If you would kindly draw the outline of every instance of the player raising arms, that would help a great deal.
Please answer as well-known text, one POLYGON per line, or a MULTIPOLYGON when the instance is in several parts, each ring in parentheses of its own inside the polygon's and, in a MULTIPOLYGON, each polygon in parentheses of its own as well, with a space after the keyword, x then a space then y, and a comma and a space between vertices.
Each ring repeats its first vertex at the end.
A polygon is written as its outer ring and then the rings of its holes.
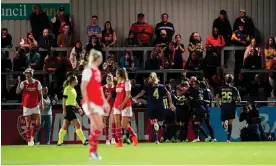
POLYGON ((42 97, 42 88, 41 83, 37 80, 33 79, 34 70, 30 68, 27 68, 23 74, 27 77, 25 81, 21 81, 20 75, 18 78, 18 85, 16 91, 17 94, 20 94, 22 91, 22 97, 23 115, 25 118, 26 126, 26 130, 25 132, 28 145, 29 146, 33 146, 34 144, 34 136, 37 130, 39 129, 40 125, 40 111, 43 111, 44 107, 42 97), (35 125, 31 131, 31 125, 32 121, 35 121, 35 125))
POLYGON ((108 74, 106 77, 106 85, 102 86, 103 91, 107 101, 109 104, 111 109, 110 110, 108 113, 104 113, 103 117, 104 127, 104 131, 103 131, 106 137, 106 144, 108 145, 110 144, 109 135, 109 121, 111 115, 112 125, 112 137, 111 144, 116 144, 115 138, 116 136, 116 131, 115 133, 116 128, 115 124, 114 115, 112 114, 114 102, 115 100, 113 94, 115 92, 116 88, 114 84, 113 76, 112 74, 108 74))
POLYGON ((83 109, 86 114, 89 118, 90 122, 90 130, 89 143, 90 147, 89 154, 89 159, 101 160, 102 159, 100 155, 98 154, 97 149, 100 134, 103 127, 103 120, 102 116, 104 113, 104 109, 106 112, 110 111, 110 107, 105 97, 101 87, 101 73, 99 69, 99 67, 103 61, 102 57, 102 53, 93 49, 94 50, 91 50, 89 54, 88 65, 83 71, 82 75, 81 92, 83 97, 82 104, 83 109))
POLYGON ((216 101, 218 108, 220 105, 221 111, 221 116, 222 126, 226 131, 227 129, 227 142, 230 143, 230 141, 232 130, 232 122, 234 118, 235 120, 236 106, 236 102, 238 102, 238 104, 241 100, 239 93, 236 87, 230 85, 234 79, 233 75, 229 74, 228 73, 225 77, 225 85, 221 87, 216 95, 216 101))
POLYGON ((78 84, 78 80, 76 76, 74 75, 69 75, 64 84, 63 101, 63 105, 62 103, 63 108, 63 112, 64 116, 63 124, 59 132, 59 137, 58 141, 57 146, 59 146, 63 145, 63 140, 69 125, 72 122, 76 130, 76 133, 81 140, 84 145, 88 145, 88 141, 85 137, 82 130, 80 122, 77 118, 75 111, 78 111, 82 116, 83 112, 81 108, 77 102, 77 93, 74 87, 78 84))
POLYGON ((121 147, 123 146, 122 137, 122 128, 129 132, 131 136, 133 144, 135 147, 138 143, 138 138, 136 134, 133 130, 129 123, 129 118, 133 117, 132 116, 132 111, 131 90, 131 84, 129 79, 128 81, 128 76, 125 68, 121 68, 116 71, 117 86, 116 84, 116 96, 114 106, 114 110, 113 112, 115 116, 116 130, 116 134, 117 142, 116 147, 121 147))
POLYGON ((159 85, 159 80, 156 73, 152 72, 150 75, 148 82, 150 84, 145 85, 143 90, 136 96, 132 99, 136 102, 139 97, 142 97, 146 92, 147 96, 147 100, 149 113, 150 121, 152 126, 153 136, 156 144, 159 144, 158 136, 157 132, 159 129, 158 121, 163 121, 164 107, 165 106, 169 104, 169 108, 172 110, 175 110, 175 106, 172 104, 172 100, 170 92, 166 89, 164 85, 160 84, 159 85), (170 103, 164 104, 163 98, 166 94, 169 102, 170 103))

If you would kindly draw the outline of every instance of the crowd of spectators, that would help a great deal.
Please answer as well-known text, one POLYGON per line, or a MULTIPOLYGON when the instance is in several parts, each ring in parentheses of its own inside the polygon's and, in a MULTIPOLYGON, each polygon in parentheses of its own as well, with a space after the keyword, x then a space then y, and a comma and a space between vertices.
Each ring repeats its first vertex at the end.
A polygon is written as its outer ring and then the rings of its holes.
MULTIPOLYGON (((223 84, 224 78, 224 73, 220 63, 221 59, 221 49, 226 46, 232 45, 241 46, 245 46, 247 50, 235 50, 235 65, 234 70, 235 78, 235 82, 242 94, 269 97, 271 92, 276 89, 276 73, 262 74, 258 73, 248 74, 240 72, 243 68, 252 70, 261 69, 276 69, 276 46, 274 37, 270 37, 265 47, 259 47, 254 31, 255 27, 252 20, 246 15, 246 11, 243 8, 240 12, 240 17, 236 19, 232 29, 225 10, 221 10, 219 17, 215 19, 213 23, 212 34, 204 41, 198 32, 192 32, 187 45, 189 55, 186 59, 183 54, 186 50, 185 46, 180 34, 175 34, 174 24, 168 21, 169 16, 166 12, 161 15, 161 22, 157 23, 154 32, 150 25, 145 21, 145 16, 142 12, 137 15, 137 21, 131 25, 128 35, 124 42, 124 46, 129 47, 145 47, 154 46, 155 48, 149 55, 147 59, 141 60, 143 56, 141 52, 133 52, 129 49, 125 50, 122 56, 117 57, 115 53, 111 51, 107 53, 105 61, 102 66, 104 74, 112 73, 119 67, 125 67, 128 71, 133 72, 143 69, 142 66, 149 70, 170 69, 184 69, 192 71, 196 71, 203 70, 203 78, 208 81, 214 89, 223 84), (248 91, 253 87, 259 87, 253 89, 256 91, 248 91), (155 40, 152 40, 155 35, 155 40)), ((97 23, 98 17, 92 15, 91 24, 87 26, 87 43, 84 45, 78 40, 73 39, 74 28, 70 16, 66 14, 63 6, 60 7, 56 16, 49 20, 46 14, 41 9, 40 5, 34 5, 34 11, 30 15, 31 30, 19 44, 20 46, 12 63, 8 56, 8 52, 2 52, 2 72, 7 71, 23 71, 28 67, 38 70, 45 70, 44 77, 37 77, 46 85, 51 85, 57 89, 62 89, 62 83, 65 79, 65 74, 69 71, 81 71, 87 63, 87 56, 91 49, 102 51, 103 48, 115 46, 117 41, 116 33, 113 29, 110 21, 106 21, 102 29, 97 23), (63 52, 50 51, 51 47, 72 47, 70 54, 63 52), (54 81, 50 82, 49 78, 47 73, 54 73, 54 81), (43 48, 49 51, 38 51, 38 48, 43 48)), ((2 48, 8 48, 12 47, 12 37, 6 28, 2 28, 1 34, 2 48)), ((229 54, 225 54, 224 68, 228 67, 227 63, 229 54)), ((183 75, 172 74, 175 79, 182 78, 183 75)), ((6 87, 6 78, 2 80, 2 87, 6 87)), ((197 74, 189 73, 186 76, 198 76, 197 74)), ((132 75, 136 79, 137 75, 132 75)))

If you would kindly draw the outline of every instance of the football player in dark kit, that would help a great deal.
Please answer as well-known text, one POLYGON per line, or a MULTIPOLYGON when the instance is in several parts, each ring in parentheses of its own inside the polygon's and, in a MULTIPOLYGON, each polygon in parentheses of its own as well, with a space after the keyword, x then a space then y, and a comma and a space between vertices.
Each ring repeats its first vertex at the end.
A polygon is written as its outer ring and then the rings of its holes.
POLYGON ((138 95, 133 98, 133 101, 136 102, 138 98, 143 96, 146 92, 147 98, 150 121, 151 122, 154 139, 156 144, 160 144, 159 143, 157 132, 159 130, 159 126, 158 121, 163 121, 164 110, 163 97, 167 95, 168 101, 168 105, 171 110, 175 110, 175 108, 172 102, 172 100, 170 92, 166 89, 164 85, 160 84, 159 85, 159 80, 156 73, 152 72, 150 75, 149 79, 148 84, 144 86, 144 88, 138 95))
POLYGON ((189 101, 188 103, 189 95, 188 91, 189 89, 189 83, 186 81, 184 81, 184 82, 177 86, 176 93, 176 121, 179 127, 180 135, 179 133, 179 138, 180 142, 188 142, 187 139, 188 128, 189 120, 191 115, 189 101))
POLYGON ((194 138, 193 142, 200 142, 199 135, 200 131, 205 137, 205 141, 208 142, 211 140, 211 137, 207 135, 204 129, 201 125, 201 123, 203 120, 206 110, 204 104, 203 98, 204 98, 202 89, 200 87, 200 81, 197 80, 192 83, 192 85, 193 87, 189 89, 190 96, 189 97, 191 101, 190 101, 192 112, 192 118, 194 131, 195 135, 195 140, 194 138))
POLYGON ((217 141, 214 136, 214 131, 211 125, 210 118, 210 113, 208 107, 210 107, 213 100, 213 96, 211 91, 208 87, 208 86, 207 82, 203 81, 201 81, 200 84, 200 88, 202 89, 203 93, 204 104, 206 111, 204 115, 204 121, 208 129, 212 140, 210 141, 215 142, 217 141))
POLYGON ((236 87, 232 86, 231 84, 234 79, 233 75, 229 74, 228 73, 225 77, 225 85, 221 87, 216 95, 216 101, 218 108, 220 105, 221 111, 221 116, 222 126, 226 131, 227 129, 227 142, 230 143, 230 141, 232 130, 232 122, 234 118, 235 120, 236 106, 236 102, 238 102, 238 104, 241 100, 239 93, 239 92, 236 87))

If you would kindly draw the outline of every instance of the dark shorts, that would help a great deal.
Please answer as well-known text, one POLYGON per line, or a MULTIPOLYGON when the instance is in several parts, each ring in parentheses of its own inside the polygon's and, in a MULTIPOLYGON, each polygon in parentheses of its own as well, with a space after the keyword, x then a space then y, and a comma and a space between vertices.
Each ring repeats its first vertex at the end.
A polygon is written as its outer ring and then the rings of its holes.
POLYGON ((170 124, 175 123, 176 116, 176 112, 174 111, 172 111, 168 109, 164 110, 164 117, 163 115, 164 119, 164 123, 166 124, 170 124))
POLYGON ((76 107, 74 106, 66 106, 66 116, 63 118, 66 120, 71 121, 75 119, 77 119, 75 112, 76 111, 76 107))
POLYGON ((191 114, 190 116, 190 112, 189 107, 185 106, 177 105, 176 108, 176 121, 179 122, 188 122, 190 118, 191 114))
POLYGON ((203 119, 206 112, 206 110, 204 106, 199 106, 201 105, 197 106, 196 108, 193 108, 192 115, 192 121, 195 121, 202 122, 203 119))
POLYGON ((160 121, 164 120, 163 116, 164 112, 163 114, 163 108, 150 108, 148 109, 149 111, 149 119, 152 120, 156 119, 160 121))
POLYGON ((227 120, 235 119, 236 112, 236 108, 234 107, 222 107, 221 110, 221 121, 224 122, 227 120))

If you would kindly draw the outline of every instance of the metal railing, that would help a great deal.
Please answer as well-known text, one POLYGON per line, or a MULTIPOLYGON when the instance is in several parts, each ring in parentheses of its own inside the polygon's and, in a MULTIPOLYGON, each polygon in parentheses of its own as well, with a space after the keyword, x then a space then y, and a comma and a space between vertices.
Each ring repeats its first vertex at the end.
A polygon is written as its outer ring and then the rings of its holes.
POLYGON ((244 46, 225 46, 227 47, 223 47, 221 50, 221 66, 224 66, 225 52, 226 51, 233 51, 240 50, 244 50, 247 48, 244 46))

